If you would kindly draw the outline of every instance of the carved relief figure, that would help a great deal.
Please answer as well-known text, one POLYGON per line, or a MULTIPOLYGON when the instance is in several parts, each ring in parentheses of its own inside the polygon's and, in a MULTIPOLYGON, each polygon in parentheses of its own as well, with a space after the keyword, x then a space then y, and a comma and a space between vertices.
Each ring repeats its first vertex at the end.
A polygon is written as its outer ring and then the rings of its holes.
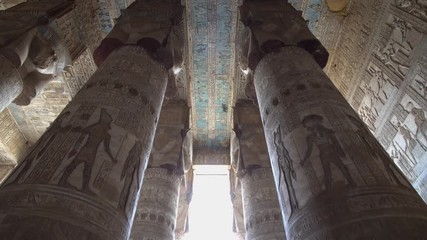
POLYGON ((349 185, 356 186, 354 181, 347 168, 343 162, 346 157, 344 151, 335 135, 334 131, 325 127, 322 125, 323 117, 318 115, 309 115, 304 118, 302 122, 304 127, 311 133, 307 136, 306 140, 308 148, 304 158, 301 164, 304 165, 307 160, 309 160, 313 150, 314 145, 317 147, 320 153, 320 158, 323 170, 324 170, 325 188, 327 191, 331 189, 332 185, 333 178, 331 170, 331 164, 333 163, 341 172, 346 179, 349 185))
POLYGON ((276 152, 278 159, 277 158, 278 164, 278 168, 280 173, 279 178, 279 189, 281 182, 281 176, 283 173, 284 180, 286 185, 287 191, 289 197, 289 201, 291 214, 299 208, 297 199, 292 181, 292 179, 296 179, 296 173, 293 165, 293 161, 288 152, 282 139, 282 133, 280 124, 274 133, 274 144, 276 152))
POLYGON ((362 88, 366 94, 363 100, 358 112, 362 119, 370 128, 370 129, 375 130, 377 118, 380 116, 382 110, 391 96, 397 91, 397 87, 377 66, 371 65, 369 68, 369 72, 371 72, 372 76, 369 82, 362 88))
POLYGON ((80 164, 84 164, 83 174, 82 179, 83 177, 82 190, 83 192, 92 193, 89 187, 89 183, 92 173, 92 169, 95 162, 99 146, 104 142, 104 149, 114 164, 118 161, 113 157, 109 146, 111 137, 107 130, 111 130, 112 117, 105 109, 101 109, 99 122, 84 128, 82 134, 68 155, 68 159, 73 158, 72 162, 67 165, 59 182, 59 185, 73 188, 67 181, 69 177, 80 164))
POLYGON ((396 126, 404 141, 405 145, 402 149, 402 147, 400 144, 397 144, 401 149, 404 153, 411 157, 414 164, 416 163, 416 159, 414 155, 413 156, 413 152, 416 146, 416 141, 412 136, 411 131, 406 128, 401 122, 397 122, 396 125, 396 126))
POLYGON ((409 66, 402 63, 398 61, 396 57, 397 57, 398 52, 390 45, 388 45, 378 54, 382 62, 387 66, 397 73, 403 76, 406 75, 407 72, 409 68, 409 66))
POLYGON ((408 34, 411 29, 412 31, 412 26, 409 25, 404 21, 398 18, 394 18, 392 24, 393 30, 388 43, 386 44, 392 46, 396 53, 402 49, 407 50, 405 51, 410 52, 413 48, 408 40, 408 34))
MULTIPOLYGON (((412 102, 408 102, 406 108, 407 109, 408 109, 410 114, 414 117, 414 121, 416 126, 416 128, 415 136, 418 140, 421 136, 426 142, 427 138, 427 118, 426 118, 424 110, 420 108, 415 107, 413 103, 412 102)), ((424 144, 420 144, 424 146, 422 147, 427 150, 427 145, 426 147, 424 144)))
POLYGON ((133 184, 135 176, 137 180, 137 189, 141 188, 140 187, 141 175, 140 173, 142 145, 140 141, 136 140, 134 145, 130 151, 123 168, 120 178, 121 182, 125 178, 123 188, 121 192, 118 207, 123 211, 125 211, 127 205, 129 200, 131 187, 133 184))
POLYGON ((34 146, 32 151, 30 153, 25 159, 20 166, 21 170, 13 181, 6 184, 11 184, 19 182, 26 174, 28 170, 30 170, 32 166, 35 159, 39 159, 42 157, 46 150, 56 138, 56 136, 60 133, 69 131, 72 127, 71 125, 62 126, 65 120, 72 114, 68 111, 61 114, 52 124, 52 126, 47 134, 43 134, 38 143, 34 146), (39 152, 35 150, 40 148, 37 146, 43 146, 39 152))

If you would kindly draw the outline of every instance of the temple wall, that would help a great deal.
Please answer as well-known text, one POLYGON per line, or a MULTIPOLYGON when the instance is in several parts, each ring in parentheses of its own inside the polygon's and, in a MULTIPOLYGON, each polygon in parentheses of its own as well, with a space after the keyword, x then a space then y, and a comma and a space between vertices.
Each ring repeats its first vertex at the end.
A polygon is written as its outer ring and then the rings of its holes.
MULTIPOLYGON (((337 43, 332 50, 329 64, 325 70, 338 88, 362 118, 396 163, 421 195, 427 201, 427 106, 427 13, 425 4, 414 1, 401 1, 397 0, 381 1, 360 0, 351 2, 347 14, 344 18, 341 33, 337 43)), ((328 27, 328 19, 324 18, 318 25, 328 27)), ((326 32, 319 27, 319 32, 326 32)))

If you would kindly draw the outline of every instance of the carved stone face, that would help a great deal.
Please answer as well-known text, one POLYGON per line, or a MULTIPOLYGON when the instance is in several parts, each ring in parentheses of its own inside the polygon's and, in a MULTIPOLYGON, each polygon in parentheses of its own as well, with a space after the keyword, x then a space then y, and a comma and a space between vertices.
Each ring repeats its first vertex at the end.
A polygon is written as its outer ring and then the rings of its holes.
POLYGON ((28 56, 33 63, 35 67, 39 70, 39 72, 46 74, 53 74, 55 71, 56 64, 58 60, 54 50, 47 41, 39 36, 38 36, 33 39, 29 53, 29 56, 28 56))

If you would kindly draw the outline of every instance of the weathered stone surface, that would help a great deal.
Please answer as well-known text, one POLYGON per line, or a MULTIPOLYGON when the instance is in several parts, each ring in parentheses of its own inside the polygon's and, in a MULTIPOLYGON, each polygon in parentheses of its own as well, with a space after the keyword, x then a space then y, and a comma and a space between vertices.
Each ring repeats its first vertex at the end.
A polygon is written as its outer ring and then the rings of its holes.
POLYGON ((175 231, 175 235, 177 240, 182 239, 189 230, 189 207, 192 200, 193 192, 193 182, 194 176, 193 169, 190 169, 183 177, 181 183, 178 201, 177 216, 175 231))
POLYGON ((5 151, 4 155, 6 155, 15 163, 19 161, 24 157, 26 152, 28 149, 27 141, 16 122, 15 122, 13 117, 8 109, 4 109, 0 114, 0 146, 0 150, 5 151))
POLYGON ((281 166, 273 168, 288 239, 314 239, 318 238, 343 239, 362 239, 375 237, 379 239, 422 239, 425 235, 427 210, 425 204, 404 177, 352 109, 307 51, 297 47, 286 47, 263 58, 255 71, 255 85, 272 166, 281 166))
POLYGON ((427 202, 427 173, 424 169, 427 163, 426 158, 427 151, 425 139, 423 135, 423 128, 426 116, 425 111, 424 80, 426 48, 425 42, 427 29, 426 25, 425 10, 419 1, 410 1, 390 0, 381 2, 365 1, 353 1, 348 10, 349 14, 344 20, 340 38, 328 68, 328 74, 353 107, 357 111, 364 121, 406 176, 421 195, 427 202), (365 14, 370 11, 378 14, 365 14))
POLYGON ((127 239, 134 214, 137 197, 153 140, 167 81, 167 70, 139 47, 128 46, 115 51, 61 114, 25 159, 2 185, 0 197, 1 206, 0 213, 1 235, 9 239, 50 239, 57 239, 62 236, 73 239, 127 239))
POLYGON ((131 240, 171 240, 175 239, 175 231, 177 216, 178 200, 182 176, 176 173, 163 168, 150 168, 149 166, 145 172, 144 179, 138 203, 138 207, 132 229, 131 240))
POLYGON ((246 240, 263 240, 267 239, 272 240, 285 240, 286 238, 279 202, 271 168, 258 168, 250 171, 241 179, 243 200, 244 212, 245 220, 246 240))
MULTIPOLYGON (((280 206, 271 167, 259 110, 258 107, 249 102, 239 101, 234 108, 234 132, 231 137, 231 158, 233 173, 237 179, 232 179, 232 188, 235 194, 233 204, 238 217, 239 209, 243 207, 240 217, 244 217, 244 228, 239 231, 245 233, 245 240, 252 240, 274 239, 281 240, 286 239, 280 206)), ((239 220, 239 218, 234 219, 239 220)))
POLYGON ((152 167, 164 167, 174 171, 182 175, 190 169, 192 164, 192 133, 189 128, 189 110, 185 102, 179 101, 181 102, 170 102, 162 107, 160 118, 158 123, 154 142, 150 157, 149 166, 152 167))

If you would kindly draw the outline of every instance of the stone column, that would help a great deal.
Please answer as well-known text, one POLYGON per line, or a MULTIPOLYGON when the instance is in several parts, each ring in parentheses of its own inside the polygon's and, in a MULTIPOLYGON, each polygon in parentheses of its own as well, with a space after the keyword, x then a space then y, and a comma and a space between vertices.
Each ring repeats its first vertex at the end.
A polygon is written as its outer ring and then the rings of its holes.
POLYGON ((282 218, 275 185, 271 168, 258 168, 252 170, 245 174, 241 181, 246 234, 245 239, 248 240, 263 240, 267 239, 272 240, 282 240, 286 239, 282 218))
POLYGON ((350 106, 321 69, 325 63, 319 55, 323 50, 307 33, 303 45, 300 41, 301 32, 308 32, 306 25, 299 18, 289 18, 290 14, 273 14, 274 9, 283 9, 287 12, 295 11, 289 5, 273 0, 261 2, 254 0, 245 2, 241 13, 242 19, 256 40, 252 46, 249 56, 257 56, 250 67, 254 72, 254 83, 271 161, 288 239, 293 240, 338 239, 423 239, 427 234, 427 209, 424 203, 350 106), (282 36, 270 31, 284 23, 282 36), (269 28, 263 28, 263 24, 268 24, 269 28))
POLYGON ((288 239, 420 239, 426 234, 427 214, 425 205, 364 125, 357 115, 323 72, 320 66, 324 66, 325 62, 321 54, 325 50, 308 33, 307 27, 297 18, 288 18, 293 14, 272 14, 272 6, 284 5, 285 12, 292 13, 292 8, 288 5, 272 0, 268 4, 270 9, 261 8, 258 1, 246 2, 241 13, 244 23, 248 26, 257 42, 252 45, 248 56, 258 56, 250 67, 254 72, 254 84, 261 114, 272 166, 279 166, 273 168, 288 239), (285 25, 282 35, 254 24, 254 18, 262 19, 262 24, 273 26, 285 25), (305 36, 303 42, 300 36, 305 36), (254 54, 257 49, 259 54, 254 54))
POLYGON ((0 191, 0 235, 8 239, 60 239, 64 236, 71 239, 127 239, 132 222, 138 193, 151 148, 155 130, 167 82, 167 70, 150 56, 144 49, 134 46, 127 46, 114 51, 68 106, 64 110, 27 156, 5 182, 0 191))
POLYGON ((132 229, 131 240, 174 240, 177 215, 179 190, 182 177, 174 172, 169 171, 164 168, 147 168, 144 178, 144 181, 139 199, 137 212, 132 229))
POLYGON ((176 239, 179 240, 183 239, 186 234, 188 233, 189 229, 189 207, 192 200, 193 190, 193 179, 194 177, 193 170, 190 168, 188 172, 184 175, 184 179, 181 183, 178 205, 177 218, 175 232, 176 239))
POLYGON ((132 230, 131 238, 135 240, 171 240, 175 239, 175 232, 177 224, 178 202, 180 192, 181 182, 186 189, 186 180, 185 175, 189 170, 191 166, 191 133, 188 129, 189 121, 189 110, 184 101, 170 101, 167 105, 163 106, 156 133, 143 185, 138 203, 138 207, 132 230))
POLYGON ((269 158, 265 139, 260 116, 258 108, 253 104, 242 101, 238 101, 234 109, 234 132, 231 138, 231 153, 232 166, 238 178, 238 182, 235 183, 235 190, 241 188, 243 199, 243 210, 246 240, 262 240, 267 239, 281 240, 286 239, 281 212, 269 158))
POLYGON ((1 187, 0 192, 0 236, 5 239, 16 240, 32 239, 37 240, 77 239, 86 240, 123 240, 128 239, 136 208, 137 198, 153 142, 154 135, 167 85, 169 69, 174 66, 165 60, 173 60, 172 49, 161 46, 154 49, 134 38, 148 38, 155 33, 157 37, 151 43, 159 40, 169 46, 168 32, 178 30, 174 28, 180 21, 181 1, 171 1, 170 9, 175 10, 157 14, 165 8, 147 2, 148 6, 157 11, 148 11, 143 3, 134 5, 125 13, 131 20, 133 12, 149 15, 141 23, 135 18, 132 26, 138 26, 134 32, 129 32, 133 41, 124 42, 109 52, 98 70, 79 92, 32 149, 26 158, 19 164, 1 187), (158 56, 168 55, 168 58, 158 56))

